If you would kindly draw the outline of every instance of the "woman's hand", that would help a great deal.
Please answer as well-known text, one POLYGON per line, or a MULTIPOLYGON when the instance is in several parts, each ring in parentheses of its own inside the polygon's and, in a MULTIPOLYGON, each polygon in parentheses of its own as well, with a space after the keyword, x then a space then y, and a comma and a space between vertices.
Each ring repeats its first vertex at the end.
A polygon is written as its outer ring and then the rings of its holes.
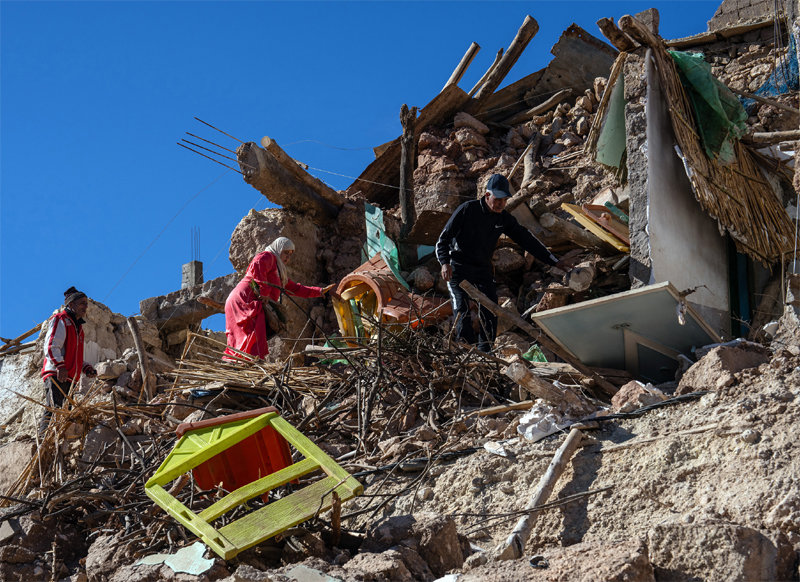
POLYGON ((321 289, 321 295, 325 295, 335 288, 336 284, 331 284, 321 289))

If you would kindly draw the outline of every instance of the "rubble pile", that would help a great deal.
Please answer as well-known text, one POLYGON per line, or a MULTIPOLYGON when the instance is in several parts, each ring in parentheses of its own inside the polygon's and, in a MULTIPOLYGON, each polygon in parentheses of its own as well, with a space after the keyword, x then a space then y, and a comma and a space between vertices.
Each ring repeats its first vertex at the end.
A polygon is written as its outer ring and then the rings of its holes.
POLYGON ((232 234, 229 256, 236 273, 141 302, 141 316, 127 319, 93 302, 86 316, 86 360, 98 370, 97 380, 82 379, 44 433, 35 431, 41 412, 41 357, 44 333, 39 326, 0 347, 0 386, 17 397, 0 404, 0 580, 201 580, 234 582, 272 580, 795 580, 799 577, 800 523, 795 425, 800 417, 800 277, 789 273, 788 234, 796 220, 796 192, 791 183, 799 104, 797 91, 764 92, 781 59, 790 60, 796 47, 778 21, 729 22, 733 14, 770 8, 724 0, 709 32, 669 42, 659 38, 657 10, 597 22, 612 47, 574 24, 558 39, 550 65, 498 90, 499 85, 539 27, 529 15, 508 48, 470 93, 458 88, 459 70, 409 125, 408 106, 402 107, 403 136, 375 148, 375 159, 345 192, 335 191, 311 175, 270 137, 240 145, 237 155, 244 180, 281 207, 247 214, 232 234), (499 299, 495 304, 466 281, 460 285, 474 300, 499 317, 498 338, 490 354, 453 339, 453 321, 436 319, 448 292, 431 249, 449 216, 463 202, 483 195, 487 179, 496 172, 508 177, 513 191, 505 209, 572 268, 568 272, 533 262, 511 239, 501 238, 492 258, 499 299), (218 311, 253 256, 279 235, 295 240, 292 280, 337 285, 334 299, 287 299, 287 330, 271 340, 268 359, 224 357, 225 335, 201 330, 202 319, 218 311), (740 139, 709 154, 670 50, 703 52, 716 80, 747 100, 740 139), (231 452, 256 433, 236 440, 229 435, 270 414, 289 444, 280 464, 268 438, 244 454, 231 452), (209 484, 187 459, 217 460, 228 473, 209 484), (245 484, 227 485, 243 467, 258 473, 245 484), (350 496, 336 493, 348 481, 350 496))

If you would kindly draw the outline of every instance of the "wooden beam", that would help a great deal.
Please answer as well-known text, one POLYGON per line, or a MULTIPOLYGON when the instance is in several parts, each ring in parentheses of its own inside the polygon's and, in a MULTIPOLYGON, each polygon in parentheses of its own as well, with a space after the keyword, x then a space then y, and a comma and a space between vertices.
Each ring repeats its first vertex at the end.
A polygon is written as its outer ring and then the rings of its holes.
POLYGON ((444 86, 443 89, 450 85, 457 84, 461 79, 475 57, 481 48, 476 42, 472 42, 468 49, 444 86))
POLYGON ((538 219, 543 227, 583 248, 607 251, 612 247, 590 232, 574 224, 551 213, 545 213, 538 219))
POLYGON ((292 158, 278 145, 276 141, 268 136, 264 136, 261 141, 261 145, 267 150, 291 173, 299 180, 314 190, 321 197, 335 206, 340 207, 344 205, 345 199, 336 191, 324 183, 307 172, 307 167, 292 158))
POLYGON ((531 40, 538 31, 539 27, 535 19, 528 15, 525 19, 508 49, 501 58, 497 65, 489 74, 484 84, 477 92, 474 97, 473 111, 480 112, 486 101, 497 88, 509 72, 531 40))
POLYGON ((800 114, 800 110, 768 98, 748 92, 735 89, 729 87, 730 91, 741 96, 752 99, 761 103, 786 111, 795 115, 800 114))
POLYGON ((142 392, 145 396, 145 401, 148 402, 152 399, 155 393, 155 375, 150 371, 149 361, 149 357, 145 350, 144 346, 136 319, 132 316, 127 318, 127 322, 133 337, 134 345, 138 356, 140 371, 143 383, 142 392))
POLYGON ((238 147, 237 154, 245 181, 258 190, 272 202, 286 209, 294 211, 309 217, 315 224, 326 225, 333 221, 339 210, 337 206, 324 198, 280 162, 271 151, 262 148, 251 141, 238 147))
POLYGON ((483 75, 475 85, 469 92, 468 95, 472 98, 478 90, 483 86, 486 81, 488 77, 497 66, 503 55, 505 49, 500 48, 497 53, 495 58, 493 62, 483 75))
POLYGON ((524 510, 529 512, 520 519, 506 541, 495 550, 495 555, 497 560, 519 559, 523 556, 525 547, 535 521, 539 512, 537 508, 545 503, 554 489, 556 483, 574 454, 580 445, 583 435, 579 429, 573 428, 562 445, 557 451, 547 470, 542 476, 534 493, 524 510))
POLYGON ((582 374, 590 378, 606 393, 612 397, 618 389, 568 353, 541 331, 512 311, 504 309, 489 298, 468 281, 464 280, 459 284, 473 299, 499 317, 505 318, 524 331, 538 343, 572 366, 582 374))
POLYGON ((575 416, 581 417, 592 412, 597 408, 571 388, 567 386, 562 389, 533 373, 523 361, 518 359, 507 367, 504 373, 527 391, 534 397, 542 399, 563 411, 575 416))
POLYGON ((753 143, 766 144, 772 144, 787 141, 795 141, 800 140, 800 130, 787 130, 789 131, 765 132, 757 132, 749 135, 747 141, 752 141, 753 143))
POLYGON ((402 127, 401 148, 399 197, 401 218, 400 239, 404 241, 413 227, 414 217, 413 172, 414 168, 415 146, 415 128, 417 113, 416 106, 409 109, 407 105, 403 103, 400 113, 400 119, 402 127))
POLYGON ((559 104, 560 102, 574 94, 574 91, 570 88, 559 91, 542 103, 528 110, 518 113, 501 122, 508 125, 516 125, 531 120, 533 116, 540 115, 544 113, 559 104))
POLYGON ((615 48, 621 52, 628 52, 634 49, 638 46, 630 37, 617 27, 612 18, 601 18, 596 24, 604 35, 615 48))

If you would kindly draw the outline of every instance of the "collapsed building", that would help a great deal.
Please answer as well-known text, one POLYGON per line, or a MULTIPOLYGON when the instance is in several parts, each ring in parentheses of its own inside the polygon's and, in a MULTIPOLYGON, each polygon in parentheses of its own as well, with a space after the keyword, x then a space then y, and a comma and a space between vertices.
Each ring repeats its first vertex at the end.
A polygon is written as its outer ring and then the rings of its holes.
MULTIPOLYGON (((568 427, 592 430, 584 420, 614 397, 615 414, 719 390, 744 385, 748 369, 787 372, 796 364, 796 282, 793 256, 797 207, 794 149, 798 134, 797 52, 796 6, 784 2, 785 22, 772 13, 773 3, 724 1, 704 34, 665 42, 659 35, 657 10, 597 22, 605 41, 574 25, 562 33, 548 66, 497 90, 539 27, 529 16, 505 51, 470 92, 457 86, 470 60, 469 51, 439 94, 419 110, 401 110, 402 136, 375 148, 375 159, 345 191, 335 191, 311 175, 268 137, 241 145, 237 153, 242 178, 280 208, 248 213, 231 235, 230 260, 238 274, 272 239, 286 235, 298 245, 290 270, 297 279, 337 284, 338 299, 290 301, 287 332, 271 341, 270 362, 243 369, 217 362, 224 336, 201 331, 203 319, 220 311, 239 274, 203 282, 195 267, 179 292, 143 300, 137 318, 124 318, 93 302, 87 332, 87 361, 97 365, 101 380, 42 443, 20 438, 4 446, 2 539, 15 549, 0 555, 3 576, 82 571, 92 579, 113 579, 112 563, 132 576, 153 566, 131 564, 145 553, 178 547, 187 530, 142 516, 139 475, 150 477, 175 441, 175 425, 262 406, 275 405, 327 454, 379 492, 389 477, 371 480, 381 467, 426 474, 387 493, 393 505, 355 498, 351 526, 361 534, 348 537, 330 518, 318 532, 289 530, 278 544, 247 549, 241 564, 265 569, 276 560, 301 577, 298 562, 309 556, 325 557, 329 564, 311 563, 336 579, 432 579, 461 568, 463 580, 488 575, 492 565, 481 539, 498 542, 498 531, 466 534, 450 520, 409 518, 418 502, 431 512, 444 503, 435 477, 457 478, 442 460, 477 452, 507 459, 502 445, 485 445, 527 431, 542 438, 568 427), (401 335, 437 323, 447 328, 446 291, 430 249, 449 216, 461 202, 478 196, 492 173, 506 174, 515 192, 506 209, 557 254, 571 257, 578 266, 570 274, 533 264, 511 240, 501 239, 492 261, 499 285, 501 328, 496 354, 485 358, 431 334, 401 335), (79 515, 62 534, 74 542, 71 551, 52 550, 52 564, 36 559, 32 510, 44 518, 79 515), (713 117, 728 104, 726 90, 747 100, 744 117, 713 117), (491 416, 542 405, 537 423, 491 416), (687 68, 688 52, 700 52, 710 67, 687 68), (82 529, 102 527, 102 536, 83 536, 82 529), (115 468, 113 480, 91 472, 115 468), (534 342, 543 362, 528 359, 534 342), (108 505, 124 497, 120 516, 108 505), (62 476, 83 471, 85 482, 62 476), (732 337, 741 341, 702 350, 732 337), (373 524, 361 512, 384 519, 373 524), (710 91, 718 101, 702 102, 710 91)), ((647 545, 624 546, 619 575, 646 580, 710 576, 715 569, 730 578, 796 578, 797 520, 788 508, 777 518, 714 526, 733 556, 744 539, 758 547, 759 562, 747 555, 740 570, 722 559, 688 567, 663 547, 672 538, 689 554, 693 542, 683 528, 646 531, 647 545)), ((6 433, 16 438, 38 419, 40 348, 22 336, 3 345, 0 382, 17 396, 0 400, 6 433)), ((579 544, 556 519, 547 519, 532 541, 543 546, 579 544)), ((223 495, 179 480, 169 492, 193 509, 195 497, 223 495)), ((219 559, 205 574, 220 579, 233 570, 219 559)), ((507 579, 533 576, 532 563, 509 570, 507 579)), ((499 484, 512 512, 515 483, 499 484)), ((797 497, 794 483, 785 483, 785 507, 797 497)), ((210 546, 211 538, 192 530, 194 517, 178 520, 210 546)), ((783 391, 784 410, 794 404, 783 391)), ((483 490, 473 479, 471 496, 483 490)))

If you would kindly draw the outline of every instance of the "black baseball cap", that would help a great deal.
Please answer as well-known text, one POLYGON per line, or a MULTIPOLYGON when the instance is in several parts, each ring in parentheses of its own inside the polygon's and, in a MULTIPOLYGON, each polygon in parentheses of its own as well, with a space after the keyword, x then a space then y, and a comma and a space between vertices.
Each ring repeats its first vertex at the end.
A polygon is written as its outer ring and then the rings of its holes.
POLYGON ((508 181, 502 174, 492 174, 489 179, 486 186, 486 191, 492 194, 495 198, 502 199, 510 196, 510 186, 508 181))

